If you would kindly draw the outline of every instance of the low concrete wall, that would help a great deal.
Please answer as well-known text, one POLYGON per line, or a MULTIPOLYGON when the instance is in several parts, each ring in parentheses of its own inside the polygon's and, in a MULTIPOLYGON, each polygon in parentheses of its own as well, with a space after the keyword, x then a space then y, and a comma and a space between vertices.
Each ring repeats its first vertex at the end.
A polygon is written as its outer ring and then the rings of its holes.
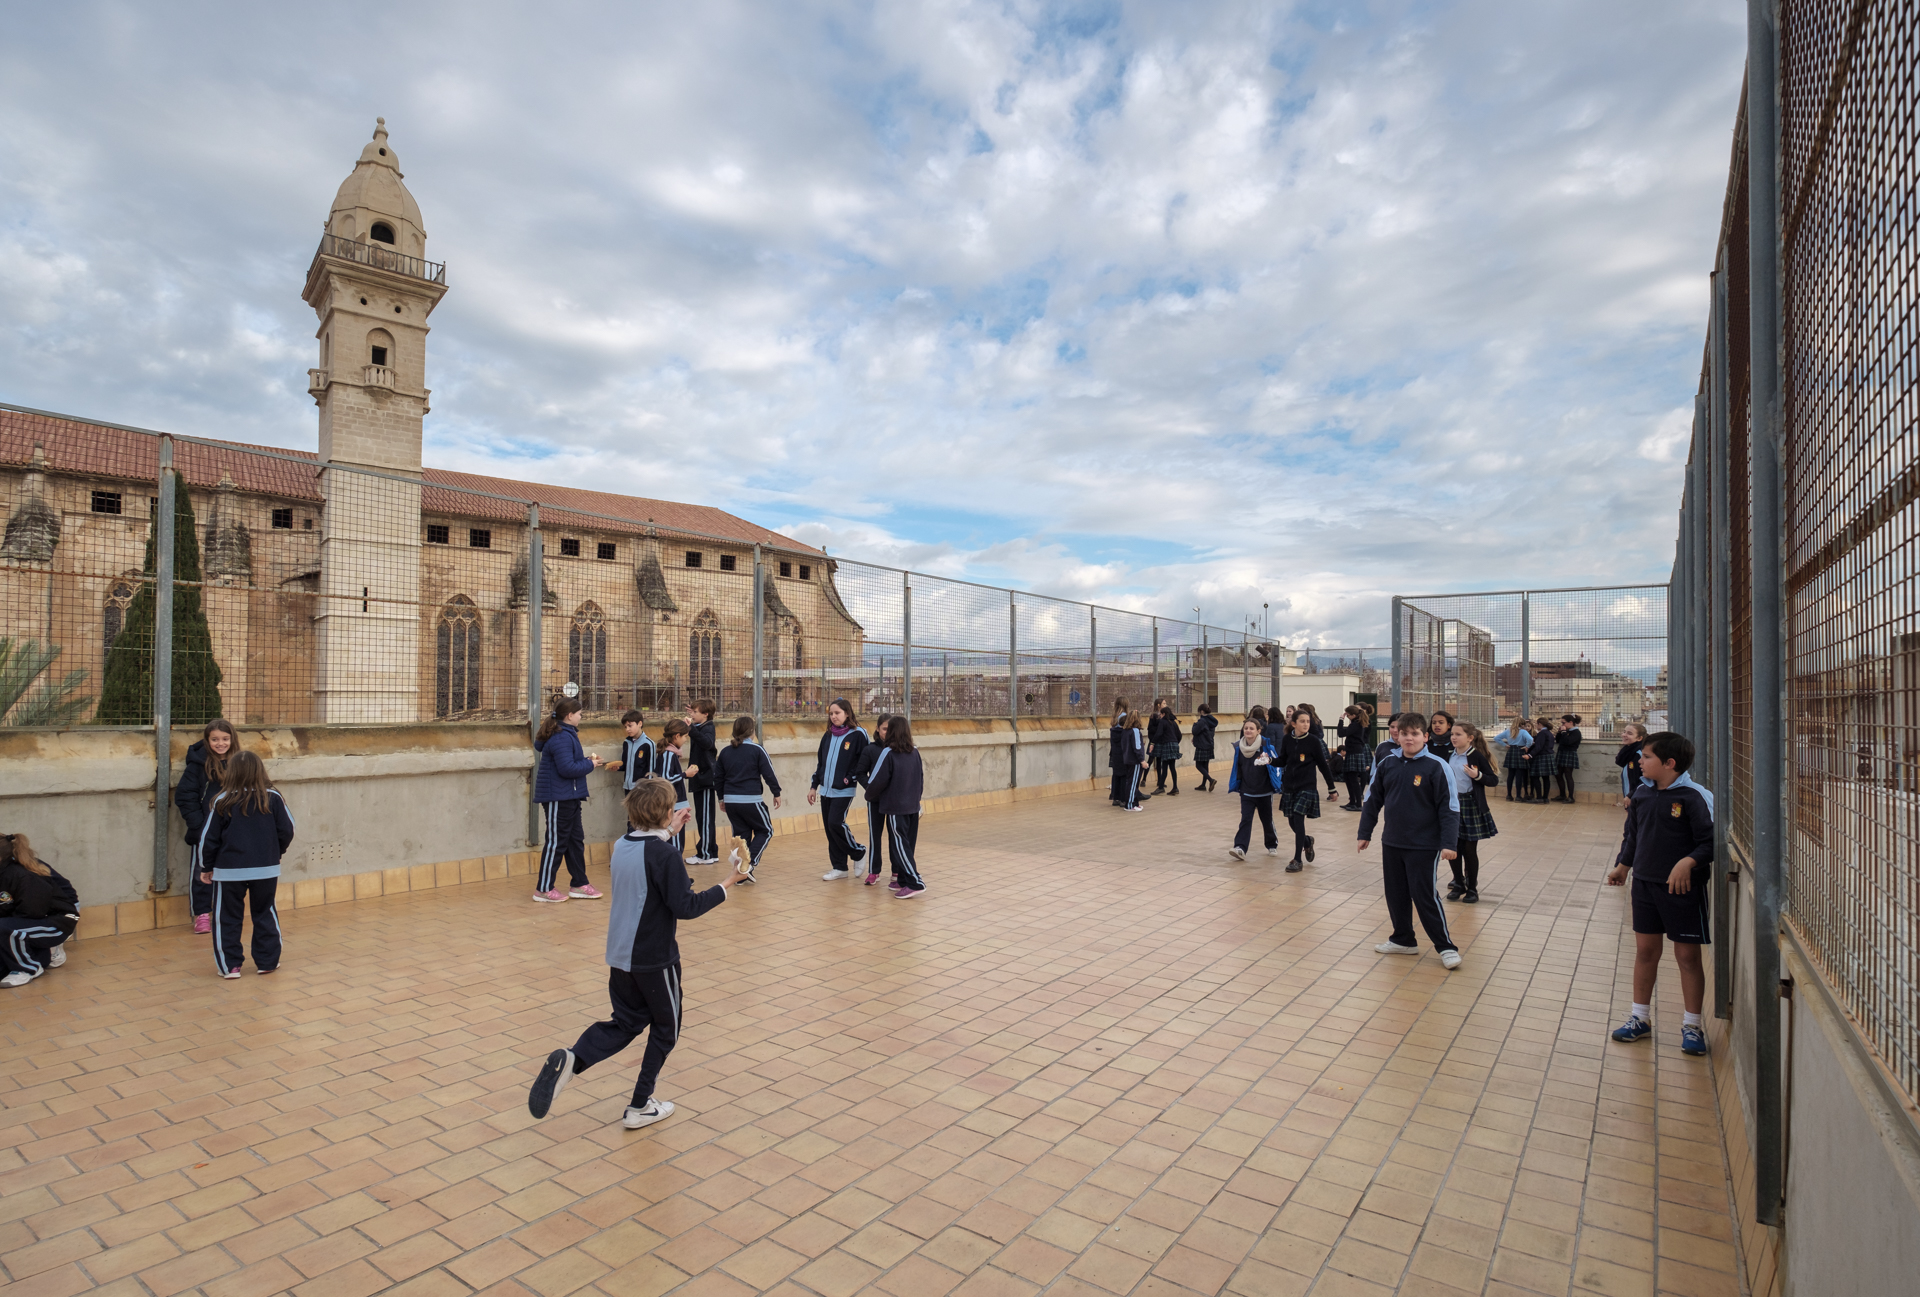
MULTIPOLYGON (((521 873, 537 841, 529 841, 529 800, 534 757, 524 727, 492 725, 242 729, 241 744, 263 756, 296 821, 297 838, 283 861, 287 908, 521 873)), ((77 886, 85 911, 82 936, 187 923, 188 850, 183 819, 168 805, 171 887, 165 897, 151 895, 154 769, 151 731, 83 728, 68 730, 0 730, 0 830, 27 833, 77 886)), ((1011 799, 1018 795, 1087 789, 1097 763, 1104 777, 1105 735, 1076 720, 1026 720, 1016 732, 1007 721, 928 719, 914 727, 925 764, 929 813, 1011 799)), ((774 823, 778 834, 816 830, 819 814, 805 803, 820 731, 812 725, 768 723, 765 744, 785 794, 774 823)), ((624 830, 618 773, 593 774, 584 820, 588 842, 603 848, 624 830)), ((607 758, 618 757, 620 730, 591 726, 581 733, 585 748, 607 758)), ((192 734, 174 740, 171 782, 178 782, 192 734)))

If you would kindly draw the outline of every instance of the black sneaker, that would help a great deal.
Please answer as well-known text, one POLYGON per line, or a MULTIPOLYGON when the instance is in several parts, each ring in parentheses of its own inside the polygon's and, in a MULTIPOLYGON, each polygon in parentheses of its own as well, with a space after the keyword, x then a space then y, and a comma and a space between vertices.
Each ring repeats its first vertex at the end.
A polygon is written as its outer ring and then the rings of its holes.
POLYGON ((1461 897, 1465 890, 1464 886, 1457 882, 1450 885, 1446 894, 1446 899, 1450 901, 1458 901, 1461 897))
POLYGON ((529 1113, 536 1119, 541 1119, 548 1115, 553 1103, 562 1092, 573 1071, 574 1057, 570 1050, 558 1049, 551 1052, 531 1087, 528 1100, 529 1113))
POLYGON ((1473 904, 1478 903, 1479 899, 1477 889, 1470 888, 1465 890, 1461 897, 1462 903, 1473 904))
POLYGON ((1315 841, 1313 837, 1308 837, 1305 842, 1305 857, 1306 861, 1311 862, 1315 859, 1315 841))

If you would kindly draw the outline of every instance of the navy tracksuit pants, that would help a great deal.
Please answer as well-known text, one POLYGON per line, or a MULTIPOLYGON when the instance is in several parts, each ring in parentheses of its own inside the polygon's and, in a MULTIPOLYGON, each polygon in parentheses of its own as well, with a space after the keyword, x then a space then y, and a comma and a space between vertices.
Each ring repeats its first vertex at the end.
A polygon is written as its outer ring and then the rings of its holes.
POLYGON ((920 813, 887 815, 888 833, 893 874, 898 885, 914 891, 922 890, 926 885, 917 870, 916 851, 920 813))
POLYGON ((773 835, 770 814, 764 801, 723 803, 735 837, 747 841, 752 866, 757 866, 773 835))
POLYGON ((1451 938, 1438 885, 1438 872, 1441 862, 1439 850, 1396 848, 1382 844, 1382 854, 1385 895, 1392 925, 1391 941, 1402 946, 1417 945, 1412 919, 1417 909, 1422 926, 1436 950, 1457 949, 1451 938))
POLYGON ((573 1047, 575 1075, 620 1052, 644 1031, 648 1038, 630 1106, 643 1107, 651 1097, 664 1061, 677 1042, 681 1024, 681 967, 677 962, 663 969, 632 971, 609 967, 609 993, 612 1006, 612 1020, 595 1023, 584 1031, 573 1047))
POLYGON ((718 793, 716 789, 709 787, 690 790, 696 841, 694 857, 699 860, 714 860, 718 858, 717 828, 717 815, 718 793))
POLYGON ((845 873, 849 868, 849 861, 858 862, 865 858, 867 849, 858 842, 847 822, 852 803, 852 796, 832 797, 822 795, 819 799, 822 823, 827 839, 831 869, 845 873))
POLYGON ((9 917, 0 919, 0 975, 21 971, 36 975, 46 970, 50 949, 64 943, 71 934, 70 921, 47 918, 9 917))
POLYGON ((868 875, 877 875, 880 871, 886 848, 887 826, 887 817, 879 813, 875 805, 870 802, 866 805, 869 828, 868 851, 868 875))
POLYGON ((536 890, 543 893, 556 889, 559 865, 564 860, 572 887, 581 887, 587 884, 581 800, 572 799, 542 804, 545 818, 545 836, 536 890))
POLYGON ((1110 800, 1117 805, 1131 807, 1138 804, 1141 785, 1145 775, 1145 768, 1136 763, 1113 768, 1110 800))
POLYGON ((282 954, 282 936, 275 903, 278 879, 271 878, 240 880, 215 879, 213 883, 213 941, 216 966, 223 975, 244 965, 242 937, 244 911, 251 909, 253 924, 251 949, 256 969, 269 971, 277 968, 282 954))

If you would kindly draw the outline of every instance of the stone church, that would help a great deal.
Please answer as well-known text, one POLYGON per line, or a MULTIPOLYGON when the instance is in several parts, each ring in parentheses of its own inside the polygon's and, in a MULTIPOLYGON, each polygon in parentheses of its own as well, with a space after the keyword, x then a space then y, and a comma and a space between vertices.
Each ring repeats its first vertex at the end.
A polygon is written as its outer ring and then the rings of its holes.
MULTIPOLYGON (((863 632, 835 588, 835 562, 817 550, 716 508, 426 468, 422 463, 429 315, 447 291, 445 265, 426 260, 426 232, 382 120, 335 197, 302 294, 317 315, 318 365, 308 372, 308 390, 318 408, 318 454, 223 443, 175 442, 174 461, 189 489, 205 573, 203 593, 226 716, 245 725, 382 724, 525 716, 533 502, 542 547, 541 694, 576 682, 591 715, 638 705, 652 714, 709 695, 727 712, 749 707, 755 640, 755 555, 760 559, 760 635, 767 715, 817 708, 862 656, 863 632)), ((158 480, 156 433, 0 405, 0 638, 60 648, 41 680, 76 676, 75 696, 98 695, 103 661, 140 581, 158 480)))

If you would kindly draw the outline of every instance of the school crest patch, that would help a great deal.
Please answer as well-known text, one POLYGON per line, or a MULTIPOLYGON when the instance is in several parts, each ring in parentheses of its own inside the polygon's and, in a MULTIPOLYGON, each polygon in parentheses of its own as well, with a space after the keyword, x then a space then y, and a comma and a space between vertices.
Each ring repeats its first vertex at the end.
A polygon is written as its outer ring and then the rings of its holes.
POLYGON ((850 749, 850 740, 843 740, 842 747, 843 751, 850 749))
POLYGON ((1413 777, 1413 785, 1417 787, 1421 785, 1422 780, 1422 776, 1416 773, 1413 777))
POLYGON ((1673 818, 1681 818, 1683 814, 1683 810, 1682 805, 1678 802, 1670 803, 1670 816, 1673 818))

